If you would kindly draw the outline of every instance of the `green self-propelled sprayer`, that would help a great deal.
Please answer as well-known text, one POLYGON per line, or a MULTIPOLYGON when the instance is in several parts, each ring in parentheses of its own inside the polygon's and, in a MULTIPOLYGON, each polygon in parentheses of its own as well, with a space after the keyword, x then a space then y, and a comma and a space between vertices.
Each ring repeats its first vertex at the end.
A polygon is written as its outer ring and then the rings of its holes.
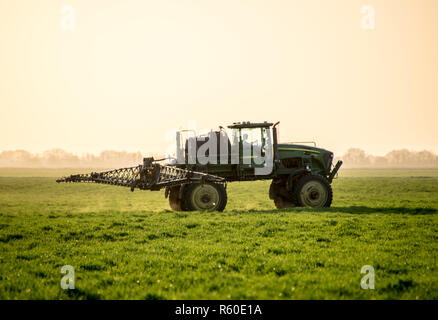
POLYGON ((257 123, 243 122, 230 125, 227 130, 221 127, 218 131, 212 131, 207 135, 184 137, 187 130, 177 132, 177 156, 166 164, 161 163, 162 159, 157 161, 152 158, 144 158, 143 163, 137 166, 87 174, 79 174, 61 178, 56 182, 91 182, 129 187, 132 192, 136 189, 157 191, 165 187, 165 197, 169 199, 170 207, 177 211, 208 210, 223 211, 227 203, 226 183, 236 181, 272 180, 269 190, 269 195, 278 209, 294 207, 328 207, 332 204, 333 195, 331 184, 343 162, 339 160, 333 167, 333 152, 303 143, 278 143, 277 123, 257 123))

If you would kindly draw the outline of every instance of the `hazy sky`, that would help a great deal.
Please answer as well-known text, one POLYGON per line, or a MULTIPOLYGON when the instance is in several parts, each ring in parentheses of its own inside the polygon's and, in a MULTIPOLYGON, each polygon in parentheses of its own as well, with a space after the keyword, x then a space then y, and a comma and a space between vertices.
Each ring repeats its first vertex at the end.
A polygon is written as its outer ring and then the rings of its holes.
POLYGON ((199 128, 214 128, 236 121, 281 121, 281 141, 315 140, 319 145, 340 154, 350 147, 360 147, 373 154, 383 154, 397 148, 438 150, 438 0, 287 0, 283 1, 229 0, 119 0, 50 0, 0 0, 0 150, 26 149, 36 153, 56 146, 77 153, 114 149, 152 153, 163 151, 166 147, 165 133, 174 128, 186 127, 189 120, 196 120, 199 128), (375 29, 363 30, 361 8, 365 5, 373 6, 375 14, 375 29), (61 9, 68 4, 74 9, 74 21, 70 9, 61 9))

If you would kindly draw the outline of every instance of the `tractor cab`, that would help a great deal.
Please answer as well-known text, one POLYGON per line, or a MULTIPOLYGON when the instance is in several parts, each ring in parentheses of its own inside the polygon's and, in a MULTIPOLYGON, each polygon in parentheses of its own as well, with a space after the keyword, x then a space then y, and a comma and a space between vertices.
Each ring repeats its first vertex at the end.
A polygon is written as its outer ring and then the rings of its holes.
POLYGON ((255 175, 262 175, 269 176, 272 172, 273 162, 273 158, 276 142, 275 124, 266 122, 259 123, 239 122, 227 126, 227 128, 219 127, 219 130, 197 135, 194 131, 185 130, 177 132, 177 148, 176 165, 191 170, 196 170, 204 172, 211 172, 227 178, 231 180, 253 180, 255 175))
POLYGON ((272 138, 270 128, 273 124, 265 122, 263 123, 256 123, 244 122, 242 123, 234 123, 228 127, 232 132, 232 140, 234 145, 238 145, 239 151, 242 155, 246 152, 256 156, 258 155, 265 156, 269 148, 272 148, 272 138))

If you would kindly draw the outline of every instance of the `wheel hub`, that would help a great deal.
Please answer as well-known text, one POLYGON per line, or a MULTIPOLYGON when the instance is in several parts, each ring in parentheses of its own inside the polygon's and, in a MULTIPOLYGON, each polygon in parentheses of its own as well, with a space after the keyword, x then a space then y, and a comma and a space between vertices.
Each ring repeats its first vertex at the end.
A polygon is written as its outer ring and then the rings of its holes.
POLYGON ((310 198, 313 200, 314 200, 318 199, 319 195, 318 191, 316 190, 312 190, 310 194, 310 198))
POLYGON ((214 210, 218 206, 220 197, 218 190, 214 186, 207 184, 201 184, 194 189, 192 195, 192 202, 195 210, 214 210))
POLYGON ((211 201, 211 199, 210 195, 206 194, 204 194, 201 196, 201 200, 203 203, 207 203, 211 201))
POLYGON ((305 206, 314 207, 323 207, 326 202, 328 197, 328 193, 326 189, 322 183, 314 180, 315 181, 310 181, 305 184, 302 189, 300 194, 302 202, 305 206))

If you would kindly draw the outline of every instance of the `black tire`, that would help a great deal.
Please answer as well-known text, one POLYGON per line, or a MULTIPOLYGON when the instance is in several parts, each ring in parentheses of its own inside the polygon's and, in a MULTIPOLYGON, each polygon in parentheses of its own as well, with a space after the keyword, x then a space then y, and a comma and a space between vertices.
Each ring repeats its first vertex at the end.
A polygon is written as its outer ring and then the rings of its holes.
POLYGON ((287 190, 285 181, 278 181, 276 182, 272 181, 270 186, 269 193, 269 197, 273 200, 276 207, 278 209, 293 208, 297 206, 297 204, 294 200, 293 194, 291 194, 287 190))
POLYGON ((223 184, 210 183, 206 183, 200 184, 198 183, 194 183, 187 186, 187 188, 184 193, 184 205, 188 211, 217 211, 221 212, 225 209, 227 202, 227 193, 225 188, 223 184))
POLYGON ((169 188, 169 204, 172 210, 177 211, 187 211, 185 208, 183 199, 179 198, 181 186, 175 186, 169 188))
POLYGON ((298 181, 294 190, 294 196, 299 206, 308 207, 330 207, 333 197, 333 192, 330 184, 326 178, 320 175, 316 174, 303 175, 298 181))

